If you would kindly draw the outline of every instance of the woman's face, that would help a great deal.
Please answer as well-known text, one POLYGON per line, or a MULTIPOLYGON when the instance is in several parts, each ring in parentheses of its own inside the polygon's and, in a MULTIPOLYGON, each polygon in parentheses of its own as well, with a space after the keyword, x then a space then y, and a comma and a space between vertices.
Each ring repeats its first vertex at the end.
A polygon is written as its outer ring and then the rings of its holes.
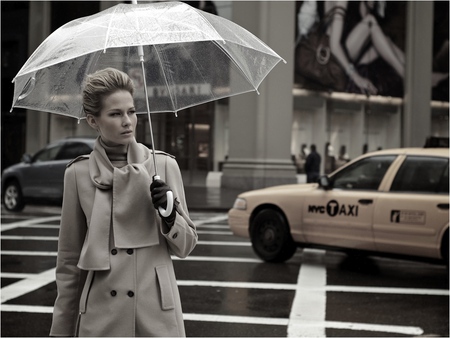
POLYGON ((98 130, 104 143, 109 146, 122 145, 128 145, 134 138, 135 130, 137 123, 137 117, 135 113, 134 101, 131 93, 125 90, 119 90, 103 98, 102 103, 102 107, 99 116, 88 115, 87 120, 91 127, 98 130))

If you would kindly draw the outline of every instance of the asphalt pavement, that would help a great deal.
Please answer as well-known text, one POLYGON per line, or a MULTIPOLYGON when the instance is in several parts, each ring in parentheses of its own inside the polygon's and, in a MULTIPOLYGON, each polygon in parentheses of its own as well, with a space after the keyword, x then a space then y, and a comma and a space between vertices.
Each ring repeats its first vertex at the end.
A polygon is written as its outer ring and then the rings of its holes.
POLYGON ((215 211, 226 212, 231 209, 236 198, 239 193, 244 192, 241 190, 221 187, 221 188, 198 186, 185 186, 186 199, 189 211, 196 211, 200 210, 205 211, 215 211))

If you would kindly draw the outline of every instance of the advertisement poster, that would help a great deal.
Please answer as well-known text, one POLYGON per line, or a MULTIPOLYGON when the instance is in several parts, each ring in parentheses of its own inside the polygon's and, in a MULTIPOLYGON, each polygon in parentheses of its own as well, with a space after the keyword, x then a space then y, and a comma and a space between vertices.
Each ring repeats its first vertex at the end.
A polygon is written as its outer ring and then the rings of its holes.
MULTIPOLYGON (((404 91, 406 27, 407 11, 407 2, 399 1, 312 1, 297 1, 296 8, 295 75, 296 87, 312 90, 325 91, 333 91, 397 97, 403 97, 404 91)), ((436 1, 434 4, 432 96, 432 100, 449 101, 448 54, 448 20, 449 10, 448 1, 436 1)))

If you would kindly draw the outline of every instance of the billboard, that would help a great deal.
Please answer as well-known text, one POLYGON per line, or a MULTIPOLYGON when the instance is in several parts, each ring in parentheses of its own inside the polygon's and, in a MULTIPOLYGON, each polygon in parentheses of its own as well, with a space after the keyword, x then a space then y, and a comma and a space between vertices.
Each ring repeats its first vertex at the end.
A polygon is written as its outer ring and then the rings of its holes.
MULTIPOLYGON (((308 1, 297 1, 296 6, 295 76, 295 86, 300 88, 323 91, 333 91, 399 97, 403 97, 404 92, 406 25, 408 3, 403 1, 308 1)), ((448 1, 435 1, 435 13, 433 41, 432 99, 442 101, 448 101, 448 35, 448 1)))

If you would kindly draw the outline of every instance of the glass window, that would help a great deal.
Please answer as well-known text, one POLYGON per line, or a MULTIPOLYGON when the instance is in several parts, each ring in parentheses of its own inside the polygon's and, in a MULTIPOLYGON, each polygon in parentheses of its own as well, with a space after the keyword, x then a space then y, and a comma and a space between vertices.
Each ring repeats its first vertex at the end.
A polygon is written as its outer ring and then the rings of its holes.
POLYGON ((435 157, 415 156, 408 156, 400 168, 392 184, 391 191, 398 192, 440 193, 449 193, 449 185, 448 177, 449 163, 448 159, 435 157))
POLYGON ((91 153, 92 149, 86 144, 78 142, 74 142, 70 143, 67 143, 58 154, 56 159, 59 160, 70 159, 70 160, 75 158, 81 155, 83 155, 91 153))
POLYGON ((356 190, 377 190, 387 170, 396 157, 396 155, 376 156, 365 158, 338 172, 332 178, 333 184, 333 188, 339 189, 356 190))
POLYGON ((63 145, 58 145, 53 147, 44 149, 39 152, 34 156, 33 161, 34 162, 42 162, 55 160, 56 155, 58 154, 62 146, 63 145))

